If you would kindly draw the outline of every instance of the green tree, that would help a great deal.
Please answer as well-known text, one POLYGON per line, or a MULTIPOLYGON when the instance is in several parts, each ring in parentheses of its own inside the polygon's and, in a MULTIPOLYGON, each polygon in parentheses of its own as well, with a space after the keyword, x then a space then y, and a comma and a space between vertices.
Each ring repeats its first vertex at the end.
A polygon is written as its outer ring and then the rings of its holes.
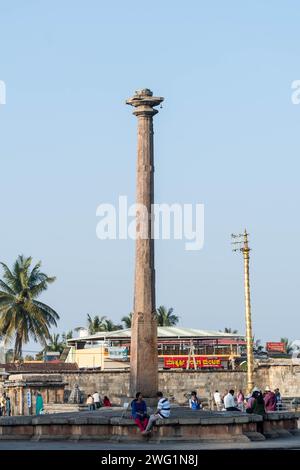
POLYGON ((286 352, 286 354, 290 355, 292 353, 293 349, 291 345, 292 345, 292 342, 289 342, 288 338, 284 338, 286 337, 280 339, 280 342, 284 343, 286 352))
POLYGON ((26 355, 24 359, 26 361, 34 361, 34 357, 31 355, 26 355))
POLYGON ((67 340, 73 338, 73 332, 74 331, 70 330, 66 332, 63 332, 62 335, 62 343, 65 345, 67 345, 67 340))
POLYGON ((55 352, 62 352, 64 348, 64 344, 60 339, 60 335, 58 334, 51 334, 50 337, 44 350, 44 352, 50 351, 55 352))
POLYGON ((167 309, 165 306, 161 306, 156 310, 157 322, 158 326, 174 326, 178 323, 179 319, 178 315, 173 314, 174 309, 172 308, 167 309))
POLYGON ((90 335, 97 333, 97 332, 106 331, 106 316, 99 317, 98 315, 91 317, 92 316, 88 314, 87 317, 87 321, 88 331, 90 335))
POLYGON ((125 316, 124 315, 121 320, 124 324, 126 329, 127 328, 131 328, 132 322, 133 312, 130 312, 129 315, 125 316))
POLYGON ((118 330, 123 329, 122 325, 118 324, 114 324, 110 319, 106 319, 105 324, 105 331, 114 331, 118 330))
POLYGON ((13 360, 14 353, 13 349, 8 349, 5 354, 5 361, 6 363, 10 363, 14 361, 13 360))
POLYGON ((36 353, 35 358, 36 361, 42 361, 44 357, 44 351, 39 351, 41 352, 36 353))
POLYGON ((32 258, 20 255, 14 264, 11 271, 6 264, 1 263, 3 270, 3 280, 0 280, 0 330, 6 342, 14 340, 14 347, 13 360, 21 359, 22 353, 22 349, 23 343, 28 343, 31 337, 35 342, 39 341, 42 345, 46 345, 46 340, 50 338, 49 327, 56 326, 59 315, 49 306, 36 299, 49 287, 47 286, 55 281, 55 277, 50 277, 40 271, 41 262, 39 262, 31 269, 32 258))
POLYGON ((238 332, 238 330, 225 327, 224 329, 224 333, 235 334, 239 333, 238 332))
MULTIPOLYGON (((95 334, 98 332, 109 331, 113 331, 117 330, 122 329, 122 325, 118 324, 114 324, 113 321, 104 316, 99 317, 98 315, 92 317, 88 313, 87 318, 87 325, 89 333, 90 335, 95 334)), ((77 330, 81 328, 79 328, 74 329, 77 330)))

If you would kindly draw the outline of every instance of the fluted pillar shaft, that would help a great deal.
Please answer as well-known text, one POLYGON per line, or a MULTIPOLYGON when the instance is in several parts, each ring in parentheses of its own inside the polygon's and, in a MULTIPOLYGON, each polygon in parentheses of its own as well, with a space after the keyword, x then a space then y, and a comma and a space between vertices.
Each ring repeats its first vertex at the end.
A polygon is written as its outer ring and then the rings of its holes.
POLYGON ((126 102, 136 108, 133 113, 138 118, 136 185, 136 201, 137 205, 136 222, 136 236, 134 296, 134 310, 131 328, 130 371, 130 392, 133 397, 138 390, 146 397, 154 397, 158 386, 157 324, 156 318, 155 289, 154 241, 152 237, 153 227, 153 219, 152 206, 154 202, 154 160, 153 137, 153 117, 158 111, 154 109, 164 98, 154 97, 148 89, 137 92, 135 96, 126 102))

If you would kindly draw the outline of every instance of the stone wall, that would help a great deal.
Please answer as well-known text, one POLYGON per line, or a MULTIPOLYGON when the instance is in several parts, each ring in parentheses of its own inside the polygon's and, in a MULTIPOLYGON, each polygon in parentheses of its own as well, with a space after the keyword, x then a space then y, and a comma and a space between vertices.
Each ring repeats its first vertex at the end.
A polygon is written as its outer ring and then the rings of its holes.
POLYGON ((300 397, 300 365, 293 365, 289 359, 285 364, 283 361, 279 362, 274 361, 274 363, 270 365, 265 365, 261 364, 256 370, 256 379, 259 384, 268 385, 273 389, 279 387, 281 392, 282 396, 287 397, 300 397))
MULTIPOLYGON (((173 397, 180 404, 186 402, 185 394, 195 389, 201 397, 209 398, 217 388, 221 393, 226 389, 232 388, 245 390, 247 377, 245 372, 237 371, 186 371, 172 370, 159 372, 159 388, 169 396, 173 397)), ((76 371, 62 372, 62 378, 63 382, 67 382, 66 388, 69 393, 77 382, 84 395, 98 391, 103 395, 108 395, 116 405, 121 402, 121 397, 126 397, 129 393, 129 371, 81 371, 76 371)), ((300 397, 300 365, 294 365, 291 360, 285 360, 278 361, 274 361, 259 365, 255 370, 255 385, 263 389, 267 385, 273 389, 279 387, 281 392, 284 397, 300 397)), ((0 394, 2 384, 0 380, 0 394)))
MULTIPOLYGON (((195 389, 200 396, 209 398, 216 389, 223 391, 228 388, 241 389, 245 390, 246 384, 246 372, 227 371, 209 372, 177 371, 159 371, 159 389, 169 396, 174 398, 179 404, 186 403, 187 399, 185 395, 195 389)), ((114 404, 120 404, 123 398, 129 395, 129 372, 117 371, 94 371, 87 372, 79 371, 81 372, 64 374, 64 381, 68 383, 66 389, 71 389, 77 383, 82 391, 87 395, 98 391, 102 395, 108 395, 114 404)))
MULTIPOLYGON (((159 371, 159 388, 169 396, 173 397, 180 404, 186 402, 185 394, 195 389, 200 396, 209 398, 218 389, 221 393, 230 388, 246 390, 246 372, 238 371, 182 371, 174 370, 172 371, 159 371)), ((108 395, 114 403, 120 404, 120 397, 126 397, 129 393, 129 371, 78 371, 78 372, 63 373, 63 380, 69 384, 65 388, 71 390, 77 382, 84 395, 98 391, 102 395, 108 395)), ((300 365, 292 365, 290 360, 286 364, 281 362, 269 364, 261 365, 255 369, 255 385, 263 389, 267 385, 273 389, 279 387, 283 396, 290 397, 300 397, 300 365)))

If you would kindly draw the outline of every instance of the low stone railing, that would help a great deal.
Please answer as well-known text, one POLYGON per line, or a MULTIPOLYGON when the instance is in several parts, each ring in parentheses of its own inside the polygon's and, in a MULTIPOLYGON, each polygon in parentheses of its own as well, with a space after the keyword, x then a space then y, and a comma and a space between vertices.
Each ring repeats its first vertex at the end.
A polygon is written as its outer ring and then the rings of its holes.
MULTIPOLYGON (((269 413, 264 421, 264 436, 258 432, 258 425, 263 422, 260 415, 241 413, 191 411, 180 409, 170 419, 158 420, 151 435, 150 440, 170 440, 207 442, 208 441, 236 441, 245 442, 251 440, 261 440, 267 437, 281 437, 286 435, 290 436, 297 431, 297 417, 295 413, 269 413)), ((128 440, 132 441, 146 439, 141 434, 133 420, 116 415, 116 411, 112 410, 106 413, 96 412, 88 412, 57 414, 37 416, 0 417, 0 439, 32 439, 36 440, 45 439, 80 440, 84 439, 91 440, 128 440)))

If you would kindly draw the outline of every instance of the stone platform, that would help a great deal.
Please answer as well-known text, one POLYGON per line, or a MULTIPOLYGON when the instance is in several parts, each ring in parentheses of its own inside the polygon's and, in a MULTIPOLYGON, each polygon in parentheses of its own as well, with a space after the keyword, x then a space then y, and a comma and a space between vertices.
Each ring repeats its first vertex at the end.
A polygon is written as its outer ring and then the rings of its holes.
POLYGON ((85 440, 143 441, 147 440, 151 442, 170 441, 215 442, 248 442, 252 440, 263 440, 270 437, 287 437, 297 433, 297 424, 298 416, 291 412, 276 412, 268 413, 264 424, 264 435, 257 431, 263 418, 259 415, 236 412, 223 412, 195 411, 182 407, 173 407, 170 419, 158 420, 150 437, 143 437, 128 413, 119 408, 109 408, 92 411, 49 414, 37 416, 0 417, 0 440, 14 440, 18 439, 35 440, 85 440))

